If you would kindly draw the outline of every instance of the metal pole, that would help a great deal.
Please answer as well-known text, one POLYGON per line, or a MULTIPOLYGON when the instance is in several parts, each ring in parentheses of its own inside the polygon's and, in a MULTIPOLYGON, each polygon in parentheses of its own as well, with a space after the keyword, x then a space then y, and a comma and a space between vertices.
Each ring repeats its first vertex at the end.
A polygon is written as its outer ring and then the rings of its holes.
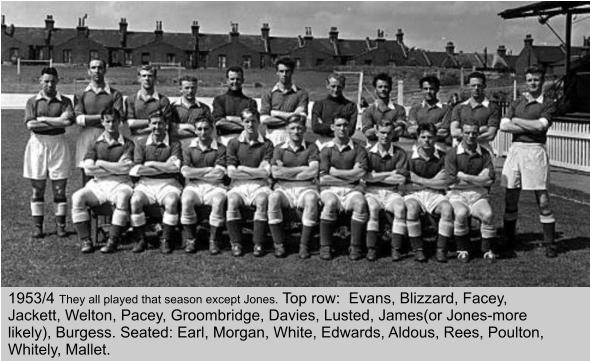
POLYGON ((566 35, 565 44, 566 48, 565 63, 565 73, 566 77, 564 79, 564 89, 567 89, 568 84, 567 83, 568 76, 570 72, 571 48, 571 41, 572 19, 572 14, 569 10, 566 14, 566 35))
POLYGON ((398 85, 397 102, 398 104, 403 106, 404 96, 403 91, 404 89, 403 84, 403 80, 398 80, 398 85))
POLYGON ((513 84, 513 100, 516 100, 517 98, 517 81, 518 80, 514 79, 513 84))
POLYGON ((20 78, 21 70, 21 60, 19 56, 17 59, 17 74, 20 78))

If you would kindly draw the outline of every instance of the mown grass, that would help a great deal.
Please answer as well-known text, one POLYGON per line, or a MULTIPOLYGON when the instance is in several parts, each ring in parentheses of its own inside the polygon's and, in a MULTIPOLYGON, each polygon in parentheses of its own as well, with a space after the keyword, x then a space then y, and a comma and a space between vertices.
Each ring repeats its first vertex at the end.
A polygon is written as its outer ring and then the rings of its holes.
MULTIPOLYGON (((321 261, 316 253, 310 260, 299 260, 296 254, 296 244, 291 244, 289 257, 280 260, 269 254, 262 258, 254 258, 250 252, 240 259, 232 258, 227 248, 220 256, 209 256, 201 243, 201 250, 195 255, 187 255, 179 249, 170 255, 163 255, 155 248, 137 256, 130 251, 132 244, 125 244, 119 252, 111 255, 94 254, 84 255, 80 253, 77 238, 73 233, 65 239, 58 238, 54 233, 50 191, 46 196, 46 228, 50 233, 45 239, 34 241, 29 240, 30 225, 29 208, 30 187, 28 181, 22 178, 22 157, 29 134, 22 123, 22 110, 2 110, 1 131, 2 168, 1 205, 2 233, 2 286, 590 286, 590 237, 590 207, 555 198, 552 202, 558 222, 557 226, 563 251, 557 259, 547 259, 536 244, 542 238, 534 196, 525 192, 522 197, 520 207, 519 237, 522 244, 518 252, 519 258, 502 260, 491 266, 478 258, 466 265, 453 260, 443 266, 432 260, 425 264, 418 264, 409 258, 399 263, 392 263, 384 246, 384 256, 373 263, 367 261, 351 262, 344 254, 345 244, 337 258, 329 262, 321 261)), ((492 191, 492 204, 498 215, 497 225, 501 226, 503 191, 496 184, 492 191)), ((75 171, 68 185, 68 196, 81 185, 79 172, 75 171)), ((77 130, 69 128, 68 133, 72 148, 77 130)), ((68 230, 73 229, 68 215, 68 230)))

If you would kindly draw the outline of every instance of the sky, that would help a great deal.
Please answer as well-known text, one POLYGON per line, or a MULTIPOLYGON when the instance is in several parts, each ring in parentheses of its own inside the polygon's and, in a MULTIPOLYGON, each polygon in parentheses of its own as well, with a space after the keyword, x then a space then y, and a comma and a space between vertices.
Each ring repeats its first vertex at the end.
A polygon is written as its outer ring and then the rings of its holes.
MULTIPOLYGON (((407 46, 443 52, 447 41, 453 41, 456 51, 477 52, 482 53, 485 46, 491 54, 502 44, 515 55, 521 51, 525 34, 531 34, 536 45, 556 45, 560 42, 547 26, 539 24, 535 18, 504 20, 496 14, 506 9, 526 5, 532 2, 492 2, 488 1, 466 2, 439 1, 435 2, 351 1, 306 2, 302 1, 235 2, 227 1, 196 2, 120 1, 65 2, 59 1, 22 1, 18 2, 2 1, 0 7, 8 25, 43 27, 46 14, 53 14, 56 27, 76 27, 78 18, 88 14, 86 23, 89 28, 106 28, 117 29, 120 18, 126 17, 130 31, 153 31, 157 20, 162 21, 163 32, 189 32, 192 21, 197 20, 203 33, 229 33, 231 22, 238 23, 240 34, 260 34, 261 23, 269 23, 271 36, 291 36, 304 35, 305 27, 310 26, 315 37, 327 37, 331 25, 339 29, 339 37, 345 39, 375 39, 378 29, 384 30, 386 39, 394 39, 398 27, 404 31, 404 41, 407 46)), ((572 45, 581 46, 584 36, 590 36, 590 14, 575 17, 572 35, 572 45)), ((564 16, 557 16, 548 21, 561 37, 565 37, 564 16)))

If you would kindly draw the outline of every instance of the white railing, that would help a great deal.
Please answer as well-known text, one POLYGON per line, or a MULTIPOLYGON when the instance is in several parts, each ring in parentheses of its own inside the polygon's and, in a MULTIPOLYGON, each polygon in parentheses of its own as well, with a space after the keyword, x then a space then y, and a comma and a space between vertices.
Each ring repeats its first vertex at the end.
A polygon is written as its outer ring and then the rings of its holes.
MULTIPOLYGON (((547 134, 547 141, 546 145, 551 165, 581 171, 590 172, 590 117, 587 122, 581 121, 571 121, 559 119, 555 119, 547 134)), ((512 142, 512 134, 499 131, 496 137, 492 143, 492 146, 499 156, 505 156, 512 142)))

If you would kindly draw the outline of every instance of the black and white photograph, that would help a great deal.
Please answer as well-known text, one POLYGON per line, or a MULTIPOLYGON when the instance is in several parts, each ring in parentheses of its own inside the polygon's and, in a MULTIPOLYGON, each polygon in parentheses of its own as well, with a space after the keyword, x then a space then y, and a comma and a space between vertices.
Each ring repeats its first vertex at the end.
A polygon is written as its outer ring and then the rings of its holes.
POLYGON ((288 1, 246 2, 1 1, 1 284, 5 287, 590 287, 590 2, 536 2, 288 1))

